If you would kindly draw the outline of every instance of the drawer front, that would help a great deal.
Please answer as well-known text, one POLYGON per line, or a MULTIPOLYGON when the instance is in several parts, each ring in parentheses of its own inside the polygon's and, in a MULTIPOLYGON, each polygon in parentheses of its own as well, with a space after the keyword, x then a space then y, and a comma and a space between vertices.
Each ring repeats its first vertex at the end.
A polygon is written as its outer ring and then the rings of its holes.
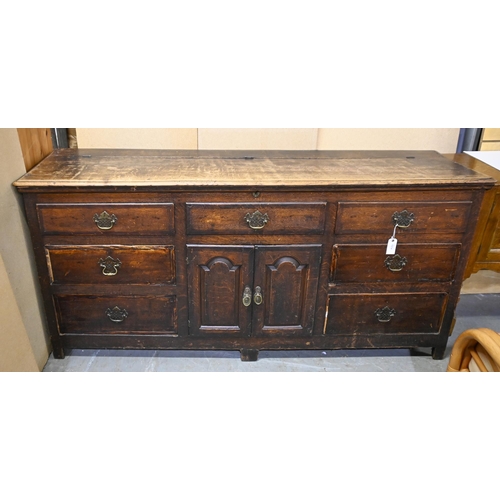
POLYGON ((175 284, 175 259, 173 246, 110 246, 46 246, 46 254, 50 278, 52 284, 163 284, 175 284))
POLYGON ((469 200, 460 202, 385 202, 339 202, 336 225, 335 230, 336 234, 371 233, 381 233, 391 235, 395 225, 394 216, 401 223, 397 231, 411 232, 442 233, 463 233, 466 229, 472 204, 469 200))
POLYGON ((348 294, 330 295, 328 301, 328 319, 325 334, 351 335, 390 334, 421 333, 426 334, 439 332, 449 295, 445 293, 409 293, 407 294, 348 294))
POLYGON ((85 203, 63 204, 41 204, 37 205, 40 227, 45 234, 82 234, 95 235, 99 234, 174 235, 174 205, 170 203, 85 203))
POLYGON ((386 255, 386 245, 357 245, 341 244, 333 246, 333 257, 330 276, 330 281, 340 283, 389 282, 450 282, 453 278, 456 270, 461 244, 398 244, 395 255, 386 255))
POLYGON ((237 204, 223 203, 186 203, 187 234, 293 234, 323 234, 325 223, 326 203, 241 203, 237 204))
POLYGON ((90 296, 60 295, 54 297, 60 334, 171 334, 177 332, 177 308, 175 296, 90 296))

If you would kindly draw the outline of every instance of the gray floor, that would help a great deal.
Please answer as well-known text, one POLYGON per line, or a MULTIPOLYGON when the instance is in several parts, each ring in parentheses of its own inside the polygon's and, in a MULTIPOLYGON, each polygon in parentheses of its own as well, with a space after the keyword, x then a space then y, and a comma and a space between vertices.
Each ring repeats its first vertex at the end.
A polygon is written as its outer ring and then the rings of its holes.
POLYGON ((380 350, 376 349, 364 350, 294 351, 260 351, 258 362, 241 362, 239 352, 229 351, 178 351, 136 350, 71 350, 64 360, 57 360, 51 355, 43 371, 48 372, 135 372, 153 371, 164 372, 339 372, 436 372, 445 371, 448 364, 450 352, 456 338, 463 331, 470 328, 489 328, 500 332, 500 294, 491 293, 487 294, 462 294, 456 312, 456 323, 443 360, 433 360, 428 349, 413 350, 401 349, 380 350))

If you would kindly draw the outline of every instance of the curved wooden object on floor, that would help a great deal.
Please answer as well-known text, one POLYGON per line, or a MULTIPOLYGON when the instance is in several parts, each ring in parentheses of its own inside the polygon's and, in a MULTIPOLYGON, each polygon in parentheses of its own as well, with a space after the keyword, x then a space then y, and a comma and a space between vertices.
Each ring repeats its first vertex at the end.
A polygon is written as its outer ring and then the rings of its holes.
MULTIPOLYGON (((447 370, 449 372, 469 371, 468 366, 472 357, 477 361, 477 356, 474 355, 476 345, 480 344, 491 358, 493 362, 500 366, 500 335, 496 332, 490 329, 484 328, 468 329, 460 334, 455 343, 452 350, 447 370)), ((480 366, 482 365, 481 360, 478 364, 482 371, 488 371, 480 366)))

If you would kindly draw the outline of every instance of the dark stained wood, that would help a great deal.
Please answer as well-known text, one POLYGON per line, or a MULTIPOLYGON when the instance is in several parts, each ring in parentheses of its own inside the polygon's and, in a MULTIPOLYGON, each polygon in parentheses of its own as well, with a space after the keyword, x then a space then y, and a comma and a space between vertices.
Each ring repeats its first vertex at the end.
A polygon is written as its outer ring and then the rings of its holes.
POLYGON ((435 340, 441 336, 435 333, 429 334, 409 334, 403 335, 399 333, 379 335, 329 335, 300 337, 290 336, 268 336, 258 338, 258 343, 256 337, 243 337, 227 335, 209 336, 187 336, 135 334, 131 333, 126 335, 106 334, 93 335, 67 334, 63 336, 65 349, 147 349, 226 350, 239 351, 244 348, 255 349, 259 351, 268 350, 300 349, 306 350, 343 349, 362 349, 375 348, 379 349, 412 348, 429 348, 438 344, 435 340))
POLYGON ((186 203, 187 229, 187 235, 236 234, 268 234, 272 235, 279 234, 323 234, 325 222, 326 203, 259 203, 241 203, 237 204, 221 203, 186 203), (256 211, 267 216, 267 221, 262 229, 253 229, 244 217, 253 215, 256 211))
POLYGON ((84 204, 38 204, 38 210, 43 232, 49 234, 66 234, 70 232, 76 234, 121 234, 126 233, 155 234, 174 235, 174 205, 170 203, 161 204, 105 203, 86 203, 84 204), (105 212, 117 220, 109 229, 101 229, 94 219, 95 215, 100 216, 105 212))
POLYGON ((171 296, 139 296, 135 297, 121 296, 73 296, 55 295, 54 299, 58 316, 59 330, 61 334, 99 334, 103 333, 112 334, 142 334, 146 333, 163 334, 175 334, 177 330, 176 325, 176 298, 171 296), (116 320, 109 319, 108 311, 112 314, 114 308, 118 308, 116 320))
POLYGON ((241 349, 240 354, 241 361, 257 361, 258 357, 259 351, 255 349, 241 349))
POLYGON ((420 294, 376 294, 334 295, 329 296, 328 317, 325 333, 343 335, 383 335, 388 333, 404 335, 409 334, 439 333, 449 294, 443 293, 422 293, 420 294), (394 313, 389 319, 381 321, 375 312, 387 308, 394 313))
POLYGON ((223 246, 206 247, 188 245, 188 269, 190 292, 190 331, 194 334, 228 333, 242 335, 280 334, 291 335, 312 335, 321 253, 321 245, 272 246, 242 246, 237 247, 223 246), (243 301, 245 290, 248 296, 248 304, 243 301), (256 297, 259 293, 263 301, 258 303, 256 297))
POLYGON ((94 246, 89 245, 69 246, 57 246, 47 245, 46 250, 49 274, 52 284, 79 284, 112 285, 123 284, 165 285, 175 283, 175 258, 173 246, 146 245, 124 246, 120 245, 94 246))
POLYGON ((287 246, 257 246, 255 256, 255 273, 253 290, 255 294, 256 287, 261 287, 263 300, 261 305, 252 304, 254 316, 252 332, 256 335, 308 335, 312 334, 315 307, 321 256, 321 245, 291 245, 287 246))
POLYGON ((243 304, 243 294, 247 286, 252 291, 253 273, 253 254, 254 250, 252 246, 206 246, 188 245, 187 253, 188 265, 190 317, 190 334, 194 335, 203 334, 230 334, 247 335, 251 333, 251 307, 243 304))
POLYGON ((445 354, 446 348, 446 346, 439 346, 441 347, 436 347, 432 348, 432 358, 435 360, 439 360, 443 359, 445 354))
POLYGON ((39 281, 41 288, 45 314, 45 320, 47 324, 53 350, 53 354, 56 359, 63 359, 65 356, 63 339, 59 334, 57 321, 52 294, 50 288, 50 282, 48 272, 43 238, 38 220, 36 208, 37 199, 37 195, 26 192, 23 196, 25 211, 30 233, 39 281))
POLYGON ((256 152, 249 160, 238 152, 59 150, 15 184, 23 194, 55 357, 64 357, 64 349, 79 348, 170 349, 239 349, 243 359, 256 359, 259 349, 311 349, 429 347, 438 355, 445 350, 484 192, 495 182, 430 152, 256 152), (397 228, 398 252, 409 261, 402 271, 392 272, 385 267, 385 245, 393 230, 392 213, 406 208, 417 216, 408 229, 397 228), (389 301, 398 312, 385 327, 375 317, 375 326, 363 323, 363 308, 383 308, 389 301), (263 230, 250 229, 243 218, 254 209, 270 217, 263 230), (92 217, 105 210, 118 218, 110 230, 98 229, 92 217), (104 276, 99 261, 108 257, 121 262, 115 275, 104 276), (115 324, 104 312, 115 307, 127 310, 127 317, 115 324), (252 292, 249 306, 242 303, 246 286, 252 292), (255 304, 257 286, 261 288, 262 304, 255 304))
POLYGON ((378 233, 382 232, 391 236, 394 228, 393 214, 405 211, 413 215, 413 220, 408 227, 398 227, 396 234, 410 232, 424 232, 428 233, 441 232, 463 233, 467 223, 472 202, 468 201, 455 203, 447 202, 422 203, 417 201, 397 202, 381 201, 363 203, 339 202, 336 229, 336 234, 359 233, 378 233))
POLYGON ((352 245, 346 244, 334 245, 332 259, 332 267, 330 275, 330 281, 338 283, 394 282, 398 283, 413 282, 451 281, 454 277, 460 252, 461 244, 414 244, 398 243, 395 255, 386 255, 387 244, 375 245, 352 245))

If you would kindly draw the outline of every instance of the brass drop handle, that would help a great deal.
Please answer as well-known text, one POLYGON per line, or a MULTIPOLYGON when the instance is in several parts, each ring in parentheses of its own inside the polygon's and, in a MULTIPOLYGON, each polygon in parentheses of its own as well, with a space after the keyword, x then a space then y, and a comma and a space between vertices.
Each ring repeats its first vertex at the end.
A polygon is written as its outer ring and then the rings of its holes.
POLYGON ((381 308, 377 309, 374 313, 376 316, 379 322, 389 322, 391 319, 396 313, 397 312, 393 309, 392 309, 387 306, 383 307, 385 308, 381 308))
POLYGON ((414 214, 409 212, 406 209, 400 212, 395 212, 392 217, 393 223, 398 227, 402 228, 406 228, 410 226, 411 224, 415 219, 415 218, 414 214))
POLYGON ((120 323, 124 321, 128 316, 128 311, 127 313, 126 309, 121 309, 117 306, 116 306, 111 309, 112 308, 108 308, 106 311, 106 316, 113 322, 120 323))
POLYGON ((248 213, 245 215, 244 220, 248 223, 249 227, 255 230, 263 229, 266 224, 270 220, 267 214, 263 214, 258 210, 252 214, 248 213))
POLYGON ((244 290, 243 295, 242 301, 244 306, 247 307, 251 306, 252 296, 251 288, 248 286, 246 286, 244 290))
POLYGON ((393 272, 398 272, 402 270, 403 268, 408 262, 406 257, 402 257, 398 254, 394 254, 396 255, 391 255, 386 258, 384 262, 384 264, 387 268, 388 269, 393 272))
POLYGON ((101 214, 94 214, 93 219, 99 229, 104 230, 110 230, 114 225, 118 219, 114 214, 110 214, 104 210, 101 214))
POLYGON ((255 288, 253 300, 256 305, 261 305, 263 301, 262 291, 260 286, 256 286, 255 288))
POLYGON ((109 255, 104 259, 100 259, 98 263, 102 268, 102 274, 106 276, 112 276, 117 275, 118 269, 121 265, 121 261, 118 259, 114 259, 109 255))

